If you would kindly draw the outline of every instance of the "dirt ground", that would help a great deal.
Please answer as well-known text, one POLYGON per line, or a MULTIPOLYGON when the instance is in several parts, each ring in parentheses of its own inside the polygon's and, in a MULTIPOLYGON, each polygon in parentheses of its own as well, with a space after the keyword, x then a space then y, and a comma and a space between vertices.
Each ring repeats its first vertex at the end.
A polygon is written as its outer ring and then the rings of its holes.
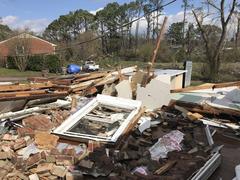
POLYGON ((234 140, 230 138, 224 136, 219 132, 214 135, 214 142, 219 145, 224 145, 224 146, 221 151, 222 157, 222 162, 220 166, 211 177, 210 180, 232 180, 235 176, 235 166, 239 164, 240 164, 240 139, 238 140, 234 140))

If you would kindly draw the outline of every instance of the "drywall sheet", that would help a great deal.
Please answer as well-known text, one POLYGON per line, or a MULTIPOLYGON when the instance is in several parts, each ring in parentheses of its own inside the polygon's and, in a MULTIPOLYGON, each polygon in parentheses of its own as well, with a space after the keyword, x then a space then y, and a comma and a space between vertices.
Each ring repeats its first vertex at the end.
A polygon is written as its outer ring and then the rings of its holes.
POLYGON ((115 87, 117 91, 118 97, 132 99, 132 90, 130 82, 128 80, 124 80, 122 81, 115 87))
POLYGON ((142 101, 143 105, 144 106, 148 109, 153 109, 160 108, 164 105, 168 105, 170 101, 170 91, 171 87, 170 82, 170 76, 169 76, 161 75, 163 76, 158 76, 154 79, 151 80, 149 84, 146 85, 146 87, 142 87, 139 85, 138 84, 137 91, 137 100, 142 101))

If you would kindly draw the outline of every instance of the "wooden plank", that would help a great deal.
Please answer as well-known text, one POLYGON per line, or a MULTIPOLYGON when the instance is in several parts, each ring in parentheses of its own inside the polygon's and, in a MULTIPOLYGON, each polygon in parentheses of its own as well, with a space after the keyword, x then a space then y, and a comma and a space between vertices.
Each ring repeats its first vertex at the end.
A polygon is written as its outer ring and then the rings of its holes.
POLYGON ((10 85, 0 85, 0 92, 16 91, 23 91, 35 89, 44 89, 53 87, 53 84, 50 82, 45 82, 47 83, 42 83, 26 84, 10 85))
POLYGON ((144 83, 143 81, 143 86, 145 87, 149 81, 149 80, 151 77, 151 73, 154 66, 154 64, 156 61, 157 56, 161 43, 162 38, 164 34, 165 29, 167 21, 168 18, 165 15, 163 22, 162 27, 161 27, 157 42, 155 49, 154 49, 152 58, 150 62, 149 63, 149 67, 147 69, 147 77, 145 81, 144 83))
POLYGON ((43 78, 28 78, 28 80, 36 83, 43 83, 50 82, 57 85, 71 85, 73 80, 74 79, 59 79, 43 78))
POLYGON ((154 174, 161 175, 163 174, 172 168, 177 162, 178 161, 168 161, 166 164, 154 172, 154 174))
POLYGON ((192 112, 195 112, 204 114, 219 115, 223 114, 231 116, 235 116, 240 117, 240 111, 232 109, 224 108, 219 108, 211 106, 207 104, 205 104, 201 105, 187 102, 177 101, 173 101, 172 99, 171 104, 171 105, 175 105, 175 104, 184 108, 192 112))
POLYGON ((24 96, 36 94, 44 94, 48 92, 45 90, 35 90, 33 91, 22 91, 10 92, 0 93, 0 97, 10 97, 17 96, 15 97, 24 96))
POLYGON ((85 77, 74 80, 74 83, 79 83, 80 82, 87 81, 99 78, 103 77, 107 75, 107 73, 93 73, 95 74, 90 74, 90 76, 85 77))
POLYGON ((240 86, 240 81, 235 81, 237 82, 220 83, 216 84, 208 84, 200 86, 193 86, 185 88, 172 90, 171 89, 171 93, 187 92, 198 90, 211 89, 221 88, 228 87, 236 86, 240 86))
POLYGON ((36 94, 30 95, 28 94, 20 96, 4 97, 0 97, 0 101, 5 101, 14 100, 25 99, 29 100, 43 98, 51 97, 55 97, 62 98, 67 96, 68 94, 68 92, 66 91, 63 91, 59 92, 54 92, 42 94, 36 94))
POLYGON ((87 89, 93 87, 97 87, 102 85, 112 83, 114 82, 119 78, 115 76, 111 76, 104 78, 100 78, 93 80, 88 81, 78 84, 71 86, 72 91, 75 92, 87 89))

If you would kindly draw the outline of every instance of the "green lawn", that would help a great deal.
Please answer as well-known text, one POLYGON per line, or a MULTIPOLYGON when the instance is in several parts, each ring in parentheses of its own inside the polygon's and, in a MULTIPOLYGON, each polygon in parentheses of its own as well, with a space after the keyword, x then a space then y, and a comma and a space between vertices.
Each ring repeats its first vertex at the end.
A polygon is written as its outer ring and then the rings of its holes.
MULTIPOLYGON (((102 59, 102 60, 95 62, 100 65, 101 70, 112 70, 114 69, 127 67, 137 65, 139 68, 146 69, 147 65, 147 62, 135 61, 125 61, 114 59, 102 59)), ((221 82, 235 81, 240 80, 240 63, 222 63, 220 71, 220 76, 221 82)), ((0 77, 26 77, 41 76, 42 72, 30 71, 21 72, 15 69, 10 69, 0 68, 0 77)), ((203 63, 199 63, 193 62, 192 81, 194 85, 196 85, 201 84, 204 79, 204 65, 203 63)), ((183 63, 175 63, 177 64, 169 63, 155 63, 154 68, 159 68, 168 69, 166 68, 175 69, 182 69, 183 67, 183 63)), ((50 72, 49 76, 56 76, 56 74, 51 74, 50 72)))

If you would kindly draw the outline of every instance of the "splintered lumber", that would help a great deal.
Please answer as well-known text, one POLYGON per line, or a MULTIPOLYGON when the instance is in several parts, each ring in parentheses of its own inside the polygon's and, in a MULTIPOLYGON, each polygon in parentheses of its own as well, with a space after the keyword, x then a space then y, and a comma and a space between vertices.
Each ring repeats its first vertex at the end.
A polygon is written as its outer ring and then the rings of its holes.
POLYGON ((180 101, 176 101, 172 100, 171 103, 171 105, 175 105, 180 106, 188 110, 188 111, 195 112, 202 114, 206 114, 219 115, 223 114, 231 116, 235 116, 240 117, 240 111, 228 108, 218 107, 214 107, 207 104, 202 104, 202 105, 186 102, 180 101))
POLYGON ((28 80, 33 82, 38 83, 50 82, 57 85, 69 85, 71 84, 73 79, 66 79, 68 78, 64 79, 58 79, 60 78, 56 79, 46 78, 38 77, 34 77, 32 78, 28 78, 28 80))
POLYGON ((27 114, 33 114, 31 113, 41 112, 51 109, 60 108, 62 107, 66 107, 70 105, 70 102, 69 101, 61 100, 57 100, 56 102, 47 104, 48 105, 43 105, 38 107, 28 108, 30 109, 25 109, 20 111, 14 112, 9 112, 0 114, 0 120, 5 119, 11 118, 15 118, 21 116, 23 116, 27 114))
POLYGON ((107 75, 108 76, 102 78, 98 78, 93 80, 86 81, 81 83, 70 86, 70 89, 74 92, 75 92, 87 89, 88 88, 95 86, 95 87, 100 86, 105 84, 109 84, 114 82, 119 79, 118 78, 117 76, 113 76, 111 74, 107 75))
POLYGON ((220 88, 229 87, 236 86, 240 86, 240 81, 235 81, 237 82, 220 83, 216 84, 209 84, 197 86, 195 86, 179 89, 171 90, 171 93, 188 92, 197 90, 212 89, 220 88))
POLYGON ((153 52, 153 55, 151 61, 149 63, 150 66, 147 69, 147 77, 145 81, 143 83, 144 88, 147 84, 151 76, 152 68, 154 67, 154 63, 156 62, 157 55, 160 47, 162 38, 164 34, 165 29, 167 21, 168 18, 165 15, 164 19, 160 32, 158 38, 156 46, 153 52))
POLYGON ((47 83, 42 83, 26 84, 10 85, 0 85, 0 92, 18 91, 23 91, 37 89, 44 89, 53 87, 53 84, 50 82, 45 82, 47 83))
POLYGON ((70 89, 74 92, 80 91, 85 89, 88 88, 88 87, 93 85, 95 81, 100 80, 102 80, 102 78, 98 78, 98 79, 88 81, 77 84, 70 86, 70 89))
POLYGON ((30 96, 36 94, 43 94, 47 93, 47 90, 36 90, 32 91, 20 91, 12 92, 0 93, 0 98, 5 97, 15 97, 30 96))
POLYGON ((161 175, 163 174, 172 168, 177 162, 178 161, 170 161, 168 162, 163 166, 154 172, 154 174, 161 175))
POLYGON ((74 83, 79 83, 80 82, 87 81, 99 78, 101 78, 107 75, 107 73, 93 73, 95 74, 91 74, 88 76, 80 78, 74 80, 74 83))
POLYGON ((4 101, 15 100, 23 99, 30 100, 42 98, 52 97, 56 97, 60 98, 65 97, 69 94, 68 93, 67 91, 56 91, 52 92, 48 92, 41 94, 24 94, 18 95, 16 94, 15 96, 5 97, 7 96, 3 97, 0 97, 0 101, 4 101))

